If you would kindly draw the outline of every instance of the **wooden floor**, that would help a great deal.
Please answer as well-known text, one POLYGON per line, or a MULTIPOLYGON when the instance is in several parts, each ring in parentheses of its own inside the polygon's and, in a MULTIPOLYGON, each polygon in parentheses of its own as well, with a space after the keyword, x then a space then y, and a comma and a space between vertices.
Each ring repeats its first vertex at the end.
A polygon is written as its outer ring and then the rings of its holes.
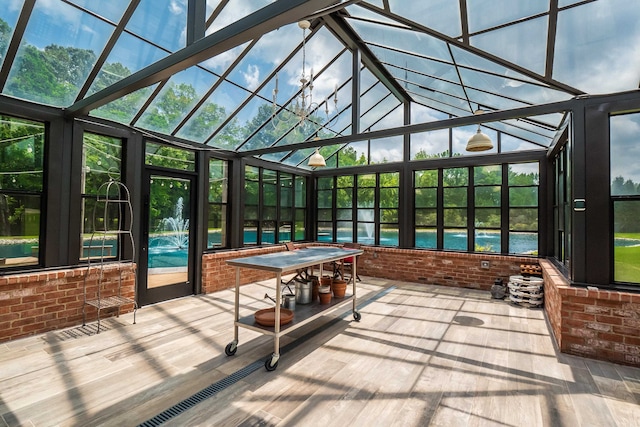
MULTIPOLYGON (((505 301, 492 300, 487 292, 394 282, 363 277, 359 292, 361 322, 354 322, 349 307, 309 324, 282 338, 283 353, 275 372, 267 372, 263 366, 239 377, 242 369, 263 361, 273 350, 273 338, 242 328, 237 354, 227 358, 223 349, 233 338, 233 293, 229 291, 180 299, 139 309, 135 326, 129 314, 102 323, 107 328, 97 335, 88 328, 53 332, 0 345, 0 426, 135 426, 151 419, 213 384, 233 378, 229 385, 167 420, 167 426, 531 426, 640 426, 640 369, 559 354, 555 348, 542 310, 517 307, 505 301)), ((241 310, 246 314, 271 305, 264 292, 273 292, 272 280, 242 287, 241 310)))

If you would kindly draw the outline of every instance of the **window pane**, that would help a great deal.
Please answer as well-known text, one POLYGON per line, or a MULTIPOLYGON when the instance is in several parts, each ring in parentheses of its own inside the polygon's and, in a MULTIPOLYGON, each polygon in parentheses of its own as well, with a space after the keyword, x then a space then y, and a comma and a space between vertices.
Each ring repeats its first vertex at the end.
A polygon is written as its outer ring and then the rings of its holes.
POLYGON ((449 157, 449 130, 447 129, 411 134, 410 136, 411 140, 411 160, 422 160, 432 158, 444 158, 449 157))
POLYGON ((353 213, 352 209, 338 209, 337 212, 337 219, 340 220, 352 220, 353 218, 353 213))
POLYGON ((538 209, 516 208, 514 209, 510 209, 510 230, 515 231, 537 231, 538 227, 538 209))
POLYGON ((640 283, 640 221, 637 220, 640 216, 640 201, 636 200, 622 200, 620 201, 614 201, 614 281, 619 282, 623 282, 640 283))
POLYGON ((276 186, 271 184, 266 184, 266 182, 263 186, 263 204, 266 206, 277 206, 277 199, 276 186))
POLYGON ((259 183, 252 181, 245 181, 245 205, 258 205, 259 189, 259 183))
POLYGON ((338 208, 351 208, 353 203, 353 191, 350 187, 349 189, 337 189, 336 192, 337 201, 336 202, 338 208))
POLYGON ((337 176, 337 187, 340 188, 346 188, 353 187, 354 183, 354 176, 352 175, 345 175, 341 176, 337 176))
POLYGON ((444 207, 462 207, 467 206, 467 188, 444 188, 444 207))
POLYGON ((293 218, 293 209, 291 208, 286 208, 282 207, 280 210, 280 221, 291 221, 293 218))
POLYGON ((538 187, 513 187, 509 189, 509 196, 510 206, 515 207, 521 206, 524 207, 531 207, 538 206, 538 187))
MULTIPOLYGON (((244 224, 243 237, 244 235, 244 245, 253 245, 257 244, 257 221, 245 221, 244 224)), ((246 216, 246 210, 245 213, 246 216)))
POLYGON ((319 178, 318 179, 318 189, 322 190, 331 189, 333 188, 333 177, 321 177, 319 178))
POLYGON ((423 189, 415 189, 415 208, 432 207, 437 207, 437 188, 425 188, 423 189))
POLYGON ((416 212, 416 217, 415 221, 417 226, 437 226, 437 209, 417 209, 416 212))
POLYGON ((209 162, 209 202, 214 203, 226 203, 228 194, 228 165, 226 161, 211 159, 209 162))
POLYGON ((244 214, 245 221, 246 220, 258 220, 258 207, 256 206, 251 206, 245 205, 244 214))
POLYGON ((455 250, 459 250, 466 251, 468 246, 467 242, 468 238, 467 229, 444 229, 444 249, 455 250))
POLYGON ((435 228, 426 228, 424 229, 417 229, 415 236, 415 246, 421 248, 436 248, 437 240, 437 232, 435 228))
POLYGON ((362 208, 373 207, 375 200, 375 192, 373 188, 368 188, 360 189, 360 187, 357 191, 357 207, 362 208))
POLYGON ((318 222, 318 230, 317 237, 318 241, 323 242, 333 242, 333 224, 330 222, 318 222))
POLYGON ((398 188, 382 188, 378 191, 380 191, 380 201, 379 206, 382 208, 394 208, 398 207, 399 199, 398 188))
POLYGON ((538 233, 525 233, 509 232, 509 253, 516 254, 525 254, 536 255, 538 252, 538 233))
POLYGON ((209 205, 208 220, 208 247, 227 246, 226 231, 226 209, 225 205, 218 205, 212 204, 209 205))
POLYGON ((467 227, 467 209, 444 209, 444 227, 467 227))
POLYGON ((637 167, 637 160, 640 155, 636 137, 637 133, 630 130, 640 128, 640 113, 617 116, 610 117, 610 153, 611 151, 610 169, 611 195, 615 196, 624 195, 640 195, 640 171, 637 167))
POLYGON ((374 174, 368 174, 366 175, 358 175, 357 178, 357 186, 361 188, 366 187, 370 187, 372 188, 376 186, 376 175, 374 174))
POLYGON ((399 173, 395 172, 396 173, 381 173, 380 176, 380 186, 381 188, 388 187, 398 187, 399 185, 399 173))
POLYGON ((306 178, 297 176, 295 178, 295 207, 306 207, 306 178))
POLYGON ((497 253, 501 252, 500 230, 491 230, 475 229, 475 251, 482 252, 492 252, 497 253))
POLYGON ((468 168, 453 168, 451 169, 443 169, 443 185, 446 187, 464 186, 468 185, 468 168))
POLYGON ((296 209, 295 214, 295 240, 304 240, 306 237, 306 230, 305 226, 306 222, 306 213, 305 209, 296 209))
POLYGON ((262 212, 262 219, 265 220, 276 220, 277 218, 277 210, 275 206, 272 207, 268 206, 264 206, 262 212))
POLYGON ((474 168, 474 185, 498 185, 502 183, 502 165, 492 165, 490 166, 479 166, 474 168))
POLYGON ((292 227, 290 222, 284 222, 286 223, 281 223, 278 232, 278 241, 282 243, 283 242, 288 242, 292 240, 291 235, 292 227))
POLYGON ((365 223, 359 222, 357 228, 357 241, 366 244, 373 244, 375 237, 375 223, 365 223))
POLYGON ((274 221, 265 221, 262 223, 261 242, 263 244, 268 243, 275 244, 275 232, 276 230, 274 221))
POLYGON ((415 171, 414 176, 415 188, 423 187, 438 187, 438 170, 425 170, 423 171, 415 171))
POLYGON ((43 161, 45 129, 43 124, 0 115, 0 138, 2 142, 0 150, 0 188, 4 190, 32 191, 39 192, 43 190, 43 161))
POLYGON ((475 187, 475 205, 478 207, 497 207, 501 205, 501 186, 491 186, 489 187, 475 187))
POLYGON ((380 222, 383 223, 398 223, 398 210, 396 209, 380 209, 380 222))
POLYGON ((332 190, 319 190, 318 193, 318 208, 331 208, 332 206, 332 190))
POLYGON ((337 221, 337 233, 336 240, 339 242, 351 242, 353 239, 353 222, 349 221, 337 221))
POLYGON ((539 166, 537 162, 534 163, 510 164, 508 171, 508 185, 513 186, 539 185, 539 166))
POLYGON ((475 210, 475 226, 478 228, 501 228, 501 210, 493 208, 479 208, 475 210))
POLYGON ((399 231, 397 225, 386 224, 382 224, 380 232, 381 233, 380 240, 380 244, 390 246, 398 246, 399 242, 399 231))
POLYGON ((333 219, 332 216, 332 210, 330 209, 318 209, 318 220, 323 221, 330 221, 333 219))
POLYGON ((145 155, 145 164, 155 166, 187 171, 195 171, 195 152, 174 147, 150 142, 146 142, 145 155))
POLYGON ((0 193, 0 199, 7 221, 2 221, 0 228, 0 260, 3 267, 8 266, 38 264, 40 224, 40 208, 41 200, 40 196, 20 195, 11 195, 4 193, 0 193))

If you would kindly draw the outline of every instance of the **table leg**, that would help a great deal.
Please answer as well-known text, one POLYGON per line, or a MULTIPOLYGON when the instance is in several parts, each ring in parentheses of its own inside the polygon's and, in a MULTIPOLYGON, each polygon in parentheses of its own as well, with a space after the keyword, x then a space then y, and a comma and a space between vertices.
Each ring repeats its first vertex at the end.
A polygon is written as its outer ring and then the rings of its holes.
POLYGON ((276 276, 276 296, 275 319, 275 323, 274 327, 275 331, 274 340, 274 354, 277 358, 279 355, 280 327, 281 307, 281 288, 279 284, 281 283, 281 274, 279 271, 276 276))

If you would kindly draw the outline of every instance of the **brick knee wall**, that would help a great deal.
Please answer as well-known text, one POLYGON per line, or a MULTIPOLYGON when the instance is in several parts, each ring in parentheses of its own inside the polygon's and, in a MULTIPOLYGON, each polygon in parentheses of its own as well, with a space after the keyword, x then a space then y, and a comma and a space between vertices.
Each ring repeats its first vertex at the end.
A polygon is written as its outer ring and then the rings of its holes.
MULTIPOLYGON (((365 276, 420 283, 489 290, 498 276, 506 283, 510 275, 520 274, 520 264, 537 263, 537 258, 527 257, 491 255, 372 247, 363 247, 364 254, 357 258, 357 273, 365 276), (489 268, 481 268, 481 261, 489 261, 489 268)), ((235 268, 225 263, 229 259, 277 252, 285 250, 284 246, 279 245, 273 247, 255 248, 204 254, 202 277, 204 294, 233 287, 235 283, 235 268)), ((245 284, 276 277, 274 273, 241 268, 241 284, 245 284)), ((296 244, 297 248, 320 244, 296 244)))
POLYGON ((548 260, 540 260, 543 273, 545 292, 545 309, 558 346, 562 352, 595 359, 636 366, 640 366, 640 295, 626 292, 603 290, 591 290, 584 288, 571 287, 569 283, 548 260))
MULTIPOLYGON (((37 272, 0 276, 0 342, 11 340, 23 337, 82 324, 82 313, 84 297, 83 290, 87 267, 46 272, 37 272)), ((135 293, 135 264, 108 264, 103 271, 103 279, 102 296, 116 295, 119 280, 122 280, 122 296, 134 299, 135 293)), ((95 298, 99 274, 99 267, 92 267, 87 278, 87 299, 95 298)), ((95 307, 86 306, 86 317, 88 322, 95 321, 97 315, 95 307)), ((117 309, 101 310, 101 319, 117 314, 117 309)), ((121 307, 120 313, 133 311, 133 304, 121 307)))
MULTIPOLYGON (((229 265, 225 262, 231 259, 268 254, 269 253, 280 252, 287 249, 282 245, 277 245, 268 247, 252 248, 203 254, 202 263, 202 292, 206 294, 234 287, 236 278, 235 267, 229 265)), ((275 273, 251 269, 240 268, 240 284, 246 284, 277 277, 275 273)))

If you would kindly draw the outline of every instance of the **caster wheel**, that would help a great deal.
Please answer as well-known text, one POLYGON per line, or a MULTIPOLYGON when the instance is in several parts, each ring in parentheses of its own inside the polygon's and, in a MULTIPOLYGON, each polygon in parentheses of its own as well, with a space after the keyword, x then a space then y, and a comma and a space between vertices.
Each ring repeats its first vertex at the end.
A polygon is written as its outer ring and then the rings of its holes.
POLYGON ((235 354, 237 350, 237 344, 234 342, 230 343, 225 347, 225 353, 227 356, 231 356, 235 354))
POLYGON ((275 363, 272 363, 272 358, 268 358, 265 362, 265 369, 268 371, 275 371, 278 365, 278 361, 275 361, 275 363))
POLYGON ((360 321, 361 319, 361 314, 358 312, 354 312, 353 315, 354 320, 356 321, 360 321))

